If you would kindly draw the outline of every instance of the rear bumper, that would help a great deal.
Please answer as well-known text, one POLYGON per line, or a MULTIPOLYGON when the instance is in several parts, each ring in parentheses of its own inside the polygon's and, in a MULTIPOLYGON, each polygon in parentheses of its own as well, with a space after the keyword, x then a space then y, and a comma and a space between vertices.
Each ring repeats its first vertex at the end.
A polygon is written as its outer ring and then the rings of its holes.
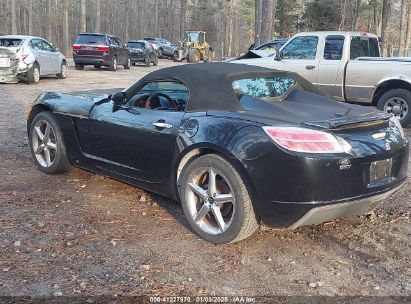
POLYGON ((325 205, 312 208, 299 219, 287 228, 291 229, 295 229, 301 226, 316 224, 318 224, 335 219, 355 215, 360 215, 371 211, 378 207, 382 202, 400 188, 401 184, 388 191, 375 195, 367 197, 362 197, 342 202, 337 202, 329 203, 325 205))
POLYGON ((131 62, 143 62, 145 61, 147 56, 143 55, 132 55, 130 58, 131 62))
POLYGON ((112 63, 112 61, 106 58, 84 58, 78 57, 74 59, 74 63, 76 64, 87 65, 101 65, 110 66, 112 63))

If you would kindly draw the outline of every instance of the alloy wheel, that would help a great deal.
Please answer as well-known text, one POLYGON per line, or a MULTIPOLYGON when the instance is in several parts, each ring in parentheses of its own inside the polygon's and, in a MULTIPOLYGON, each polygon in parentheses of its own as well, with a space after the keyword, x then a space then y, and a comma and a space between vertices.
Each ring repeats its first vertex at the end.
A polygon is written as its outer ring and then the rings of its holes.
POLYGON ((64 78, 66 78, 67 74, 67 67, 64 63, 61 67, 61 76, 64 78))
POLYGON ((38 83, 40 79, 40 72, 38 68, 39 67, 34 67, 33 72, 33 78, 35 83, 38 83))
POLYGON ((235 213, 235 198, 231 186, 226 178, 214 168, 200 168, 191 174, 190 179, 185 195, 190 216, 200 229, 209 234, 216 235, 224 233, 230 226, 233 220, 235 213))
POLYGON ((56 157, 57 147, 57 142, 55 132, 52 127, 47 121, 43 120, 39 120, 33 128, 32 135, 32 148, 35 156, 37 160, 40 165, 47 168, 52 166, 54 162, 56 157))
POLYGON ((405 118, 407 116, 408 112, 409 111, 407 102, 402 98, 400 97, 393 97, 389 99, 388 99, 385 104, 384 106, 384 110, 386 113, 390 113, 394 115, 396 117, 401 120, 405 118))

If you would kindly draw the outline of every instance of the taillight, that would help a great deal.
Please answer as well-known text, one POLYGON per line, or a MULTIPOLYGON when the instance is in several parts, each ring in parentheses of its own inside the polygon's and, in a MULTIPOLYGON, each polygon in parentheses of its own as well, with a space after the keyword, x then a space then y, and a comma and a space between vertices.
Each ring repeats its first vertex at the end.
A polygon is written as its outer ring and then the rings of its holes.
POLYGON ((25 64, 25 59, 30 55, 27 54, 22 54, 21 53, 20 58, 25 64))
POLYGON ((81 46, 79 45, 73 45, 72 49, 73 47, 73 51, 76 51, 81 49, 81 46))
POLYGON ((109 51, 109 46, 98 46, 97 49, 98 47, 98 51, 107 52, 109 51))
POLYGON ((275 127, 267 126, 263 128, 273 141, 285 149, 297 152, 308 153, 349 153, 352 147, 343 139, 326 132, 296 127, 275 127))

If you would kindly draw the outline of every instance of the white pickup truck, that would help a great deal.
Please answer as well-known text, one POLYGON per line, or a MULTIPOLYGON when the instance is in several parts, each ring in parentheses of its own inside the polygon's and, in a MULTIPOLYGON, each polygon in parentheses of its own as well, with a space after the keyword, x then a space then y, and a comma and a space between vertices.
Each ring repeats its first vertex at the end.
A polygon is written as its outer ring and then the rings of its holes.
POLYGON ((295 72, 299 74, 328 93, 332 97, 341 101, 364 104, 375 106, 379 109, 392 114, 399 118, 403 126, 409 125, 411 121, 411 58, 384 58, 380 57, 378 37, 372 34, 356 32, 327 32, 305 32, 297 34, 285 44, 277 54, 269 57, 231 61, 235 63, 242 63, 295 72))

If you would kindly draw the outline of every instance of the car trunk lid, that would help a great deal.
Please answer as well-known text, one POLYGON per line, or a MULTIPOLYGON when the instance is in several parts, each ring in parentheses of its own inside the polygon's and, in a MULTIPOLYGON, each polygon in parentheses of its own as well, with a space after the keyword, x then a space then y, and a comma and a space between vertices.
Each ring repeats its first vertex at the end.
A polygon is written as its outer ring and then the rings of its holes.
POLYGON ((0 47, 0 82, 3 83, 14 83, 18 82, 17 76, 18 72, 18 68, 19 60, 17 53, 18 48, 0 47))

